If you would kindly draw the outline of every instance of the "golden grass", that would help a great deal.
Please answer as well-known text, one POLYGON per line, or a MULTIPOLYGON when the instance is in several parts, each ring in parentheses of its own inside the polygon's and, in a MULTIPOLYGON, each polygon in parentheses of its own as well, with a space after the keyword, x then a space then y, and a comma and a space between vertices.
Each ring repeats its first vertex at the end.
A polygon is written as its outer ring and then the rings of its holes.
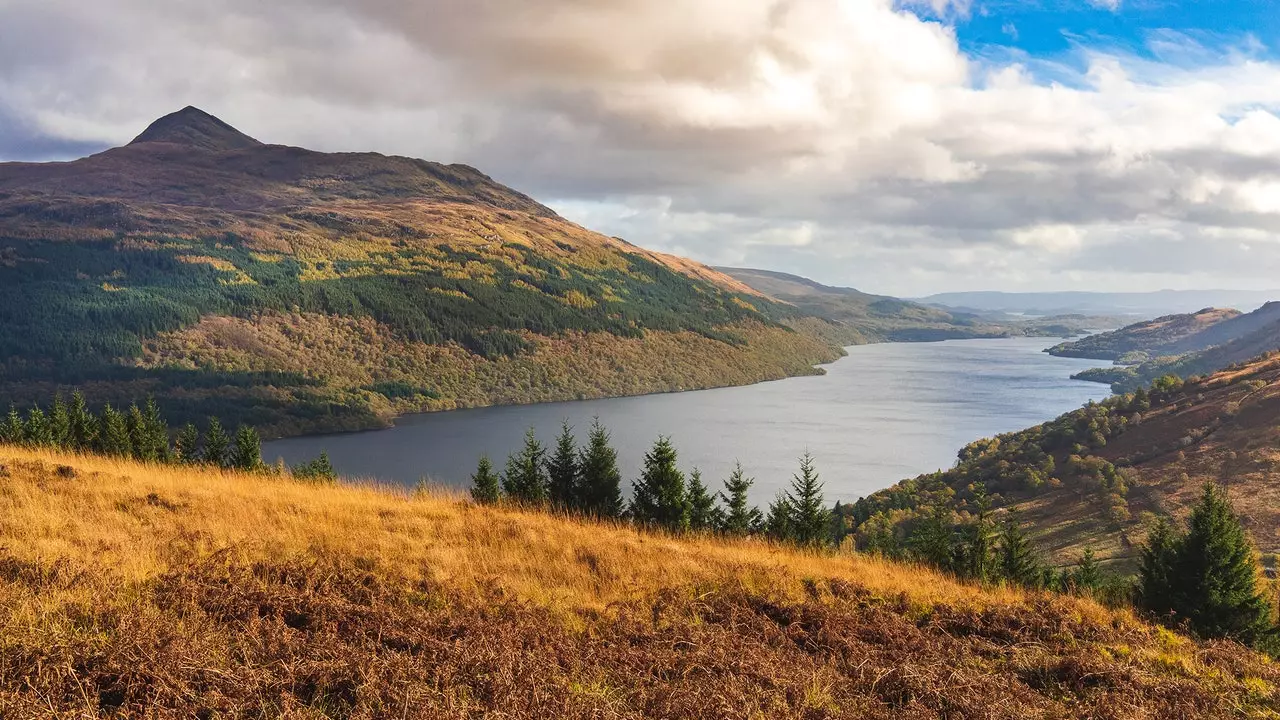
MULTIPOLYGON (((63 559, 109 566, 128 579, 141 580, 165 571, 176 548, 212 551, 230 546, 263 559, 279 559, 319 551, 372 560, 463 591, 498 584, 516 596, 563 610, 598 610, 673 586, 712 583, 734 576, 749 584, 800 595, 805 578, 844 579, 884 595, 904 594, 918 604, 964 604, 1019 601, 1023 595, 1012 590, 983 590, 947 579, 930 571, 859 555, 808 553, 758 542, 670 537, 540 513, 479 507, 451 491, 412 493, 368 485, 319 485, 290 479, 202 469, 146 465, 104 457, 55 454, 0 445, 0 462, 6 469, 0 493, 0 545, 19 558, 48 564, 63 559)), ((1102 609, 1081 601, 1081 610, 1102 613, 1102 609)))

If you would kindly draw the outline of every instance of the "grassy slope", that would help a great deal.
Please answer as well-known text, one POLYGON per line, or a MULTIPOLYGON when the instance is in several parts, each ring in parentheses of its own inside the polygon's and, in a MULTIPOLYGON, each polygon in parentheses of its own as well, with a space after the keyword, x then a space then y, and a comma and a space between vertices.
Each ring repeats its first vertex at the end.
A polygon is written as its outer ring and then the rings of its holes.
MULTIPOLYGON (((1274 482, 1280 475, 1280 355, 1273 354, 1192 382, 1163 397, 1154 396, 1149 410, 1127 409, 1125 397, 1067 414, 1053 422, 969 446, 971 459, 940 475, 917 478, 871 496, 868 507, 918 507, 945 486, 963 508, 970 483, 981 482, 998 495, 997 505, 1019 509, 1023 520, 1035 529, 1038 542, 1057 563, 1071 563, 1087 548, 1093 548, 1103 560, 1117 560, 1120 566, 1131 570, 1153 513, 1185 517, 1206 481, 1226 483, 1232 500, 1259 549, 1266 554, 1280 552, 1280 491, 1274 482), (1042 478, 1038 488, 1029 486, 1027 470, 1035 470, 1042 478), (1053 472, 1042 472, 1046 455, 1054 458, 1053 472), (1108 476, 1105 466, 1110 465, 1121 483, 1108 476), (1084 462, 1071 463, 1073 454, 1084 462)), ((890 511, 898 524, 911 522, 909 511, 890 511)))
POLYGON ((1263 717, 1279 708, 1280 668, 1230 643, 1199 644, 1083 600, 968 587, 927 571, 858 556, 812 555, 750 542, 668 538, 541 515, 476 507, 449 495, 405 495, 367 487, 309 485, 285 479, 147 466, 98 458, 50 455, 0 446, 0 715, 18 717, 217 717, 471 717, 488 712, 510 717, 1186 718, 1263 717))

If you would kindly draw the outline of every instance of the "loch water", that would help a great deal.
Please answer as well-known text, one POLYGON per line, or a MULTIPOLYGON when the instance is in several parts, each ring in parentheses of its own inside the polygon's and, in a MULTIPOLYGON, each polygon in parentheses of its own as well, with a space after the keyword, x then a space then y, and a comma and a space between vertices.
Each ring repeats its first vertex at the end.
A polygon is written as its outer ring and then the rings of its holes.
POLYGON ((1098 365, 1097 361, 1055 358, 1041 351, 1053 342, 1045 338, 1000 339, 866 345, 848 348, 848 356, 824 367, 825 375, 788 379, 749 386, 636 397, 432 413, 399 418, 392 429, 285 439, 266 443, 263 456, 271 462, 279 457, 291 464, 327 452, 338 471, 345 476, 412 485, 422 478, 441 484, 465 485, 481 454, 488 454, 500 470, 508 454, 520 448, 526 429, 533 426, 542 442, 551 445, 566 419, 583 439, 595 416, 611 431, 627 489, 640 470, 645 452, 659 434, 671 437, 678 450, 682 469, 699 468, 714 491, 738 460, 756 481, 751 498, 762 507, 789 484, 799 456, 807 450, 814 456, 828 499, 848 502, 909 477, 953 465, 958 450, 973 440, 1034 425, 1110 394, 1107 386, 1069 379, 1070 374, 1098 365))

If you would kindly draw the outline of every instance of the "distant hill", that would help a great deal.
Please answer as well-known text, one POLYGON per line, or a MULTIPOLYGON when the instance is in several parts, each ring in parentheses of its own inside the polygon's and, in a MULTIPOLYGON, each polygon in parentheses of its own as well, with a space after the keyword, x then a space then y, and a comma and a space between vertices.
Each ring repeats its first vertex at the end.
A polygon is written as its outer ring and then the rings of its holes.
POLYGON ((1003 337, 1017 335, 1067 337, 1114 323, 1113 319, 1078 315, 1049 317, 1032 319, 1011 317, 1003 313, 964 312, 935 307, 887 296, 868 294, 855 289, 827 286, 802 277, 779 272, 755 269, 720 267, 715 269, 769 297, 793 305, 805 313, 833 322, 841 330, 834 336, 842 343, 931 341, 951 339, 1003 337))
POLYGON ((130 144, 70 163, 0 163, 0 398, 24 403, 59 389, 84 388, 97 403, 155 394, 174 418, 216 415, 257 425, 270 434, 375 427, 399 413, 484 405, 573 399, 741 384, 815 372, 813 365, 839 357, 839 348, 805 329, 827 325, 698 263, 649 251, 569 223, 547 207, 467 166, 366 153, 329 154, 260 142, 194 107, 158 119, 130 144))
POLYGON ((1280 299, 1280 291, 1245 291, 1223 290, 1185 291, 1164 290, 1146 293, 1057 292, 1033 293, 973 292, 944 293, 914 299, 922 303, 974 311, 996 311, 1038 315, 1083 314, 1151 317, 1174 314, 1192 313, 1198 309, 1209 307, 1232 308, 1247 312, 1271 300, 1280 299))
POLYGON ((1093 369, 1077 374, 1078 379, 1110 383, 1119 392, 1131 391, 1169 373, 1184 377, 1211 373, 1280 348, 1280 302, 1271 302, 1250 313, 1242 314, 1232 310, 1207 310, 1188 315, 1170 316, 1056 346, 1048 351, 1053 354, 1115 361, 1113 367, 1093 369))
POLYGON ((1030 429, 976 442, 961 451, 955 469, 906 481, 863 499, 851 513, 864 533, 888 524, 903 530, 939 499, 964 510, 972 500, 970 485, 981 481, 995 496, 997 507, 1019 509, 1022 520, 1035 529, 1038 542, 1059 563, 1071 563, 1086 549, 1095 549, 1101 558, 1132 567, 1152 514, 1185 515, 1206 480, 1224 484, 1257 545, 1265 553, 1280 552, 1280 427, 1280 353, 1273 353, 1184 384, 1162 381, 1154 391, 1112 397, 1030 429))

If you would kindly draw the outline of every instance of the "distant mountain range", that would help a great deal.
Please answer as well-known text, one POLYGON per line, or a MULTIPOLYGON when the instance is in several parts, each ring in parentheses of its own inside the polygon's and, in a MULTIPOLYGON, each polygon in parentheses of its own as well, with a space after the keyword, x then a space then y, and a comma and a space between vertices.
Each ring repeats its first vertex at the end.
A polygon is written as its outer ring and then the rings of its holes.
POLYGON ((1033 319, 1012 316, 1002 311, 963 311, 862 292, 855 289, 827 286, 805 278, 780 272, 745 268, 717 267, 717 271, 733 278, 767 296, 794 306, 807 314, 830 321, 840 330, 833 336, 843 343, 932 341, 950 339, 1007 337, 1017 335, 1067 337, 1104 327, 1114 327, 1121 322, 1115 318, 1076 314, 1046 316, 1033 319))
POLYGON ((1028 293, 982 292, 962 292, 937 294, 914 299, 921 303, 973 311, 995 311, 1039 315, 1079 314, 1140 316, 1146 318, 1169 314, 1188 313, 1207 307, 1232 308, 1250 312, 1268 301, 1280 300, 1280 290, 1268 291, 1206 290, 1179 291, 1165 290, 1145 293, 1063 292, 1028 293))

